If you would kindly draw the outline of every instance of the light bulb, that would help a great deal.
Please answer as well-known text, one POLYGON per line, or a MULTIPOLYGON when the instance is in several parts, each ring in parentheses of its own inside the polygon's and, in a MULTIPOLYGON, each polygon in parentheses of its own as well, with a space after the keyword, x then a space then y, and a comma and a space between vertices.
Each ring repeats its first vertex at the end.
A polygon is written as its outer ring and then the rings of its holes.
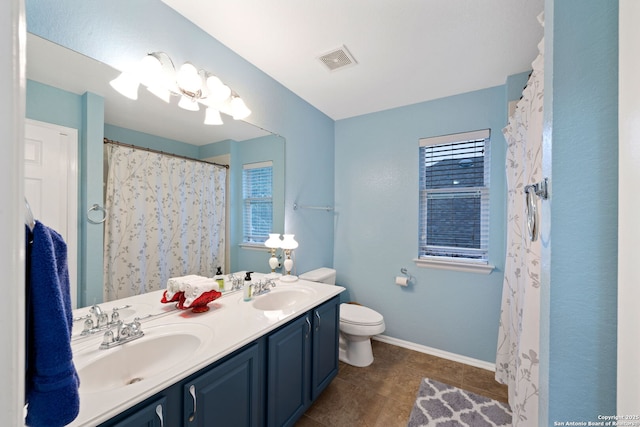
POLYGON ((207 107, 205 113, 205 117, 204 124, 209 125, 222 125, 223 123, 219 111, 211 107, 207 107))
POLYGON ((153 54, 148 54, 141 60, 140 65, 140 74, 142 83, 148 86, 158 86, 160 82, 162 74, 162 69, 163 67, 159 57, 153 54))
POLYGON ((233 119, 238 120, 244 119, 249 116, 251 112, 246 105, 243 100, 239 97, 236 96, 231 99, 231 111, 233 119))
POLYGON ((231 94, 231 90, 228 86, 224 85, 220 79, 213 75, 209 75, 206 80, 206 85, 209 91, 209 97, 214 101, 218 102, 222 102, 226 100, 231 94))
POLYGON ((198 102, 183 95, 180 100, 178 104, 179 107, 189 111, 199 111, 199 106, 198 102))
POLYGON ((177 82, 179 87, 187 92, 194 94, 198 93, 201 89, 202 81, 197 69, 193 64, 187 62, 182 65, 179 70, 177 74, 177 82))
POLYGON ((128 98, 133 100, 137 100, 138 96, 138 91, 139 81, 130 73, 126 72, 122 72, 116 79, 110 81, 110 85, 117 91, 121 94, 128 98))

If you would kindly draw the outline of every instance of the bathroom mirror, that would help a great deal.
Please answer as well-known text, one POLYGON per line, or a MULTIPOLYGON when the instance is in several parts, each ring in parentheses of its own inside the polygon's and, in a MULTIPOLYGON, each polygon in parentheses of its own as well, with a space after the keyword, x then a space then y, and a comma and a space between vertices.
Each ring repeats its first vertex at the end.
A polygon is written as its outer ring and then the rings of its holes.
MULTIPOLYGON (((104 127, 114 127, 140 132, 175 141, 178 146, 175 151, 163 141, 162 151, 183 154, 185 145, 199 147, 223 141, 241 142, 269 136, 266 140, 271 144, 278 157, 274 164, 274 175, 279 174, 283 179, 274 179, 274 227, 284 223, 284 164, 285 138, 244 121, 238 121, 222 114, 224 124, 220 126, 208 126, 203 123, 204 111, 192 112, 177 107, 176 103, 166 104, 141 87, 136 102, 124 97, 110 87, 109 81, 118 76, 120 72, 105 64, 32 34, 27 35, 27 79, 79 95, 89 92, 104 98, 104 127), (280 167, 282 171, 276 171, 275 167, 280 167)), ((88 262, 82 257, 93 256, 100 257, 91 241, 87 239, 87 246, 91 247, 93 252, 88 255, 78 251, 78 264, 88 262)), ((93 286, 92 295, 102 294, 102 278, 94 278, 86 287, 93 286)), ((237 229, 236 220, 242 216, 237 213, 230 215, 227 209, 227 229, 237 229)), ((242 257, 241 251, 227 249, 227 256, 242 257)), ((29 118, 29 105, 35 103, 27 90, 27 117, 29 118)), ((78 219, 78 236, 82 233, 84 217, 78 219)), ((55 122, 56 112, 51 112, 51 120, 34 117, 45 122, 55 122)), ((80 155, 78 169, 85 167, 80 155)), ((83 305, 80 291, 78 297, 78 306, 83 305)), ((79 213, 83 213, 83 207, 79 199, 79 213)), ((227 247, 234 243, 227 238, 227 247)), ((96 301, 88 299, 87 304, 96 301)), ((122 143, 132 143, 122 139, 122 143)))

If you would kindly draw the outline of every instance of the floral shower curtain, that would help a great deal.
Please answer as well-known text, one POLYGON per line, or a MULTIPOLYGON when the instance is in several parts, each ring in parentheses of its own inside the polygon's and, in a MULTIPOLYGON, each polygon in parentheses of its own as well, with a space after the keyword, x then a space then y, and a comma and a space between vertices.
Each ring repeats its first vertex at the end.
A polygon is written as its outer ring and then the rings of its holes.
POLYGON ((533 63, 533 70, 521 99, 503 132, 507 142, 506 174, 508 187, 507 238, 506 258, 496 364, 496 380, 508 385, 509 401, 513 414, 513 426, 538 426, 539 353, 540 267, 540 240, 531 241, 526 227, 525 186, 542 181, 542 148, 544 57, 542 40, 539 46, 540 53, 533 63))
POLYGON ((168 277, 196 274, 211 277, 215 274, 215 267, 224 266, 225 248, 225 193, 226 169, 215 165, 165 155, 113 144, 107 144, 108 171, 105 206, 109 214, 105 226, 104 259, 104 297, 106 301, 127 297, 165 288, 168 277))

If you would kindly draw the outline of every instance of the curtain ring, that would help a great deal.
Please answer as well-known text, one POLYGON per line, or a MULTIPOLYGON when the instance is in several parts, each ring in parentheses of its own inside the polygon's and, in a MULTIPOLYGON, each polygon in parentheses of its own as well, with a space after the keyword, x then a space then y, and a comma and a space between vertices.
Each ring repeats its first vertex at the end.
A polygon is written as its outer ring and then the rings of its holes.
POLYGON ((537 240, 538 234, 538 216, 536 200, 536 190, 535 185, 528 185, 525 187, 526 205, 526 210, 527 222, 526 222, 530 240, 533 242, 537 240))
POLYGON ((103 207, 98 204, 94 204, 88 209, 87 214, 87 221, 93 224, 101 224, 105 222, 107 218, 107 210, 103 207), (90 217, 92 211, 95 211, 102 212, 102 218, 99 220, 95 220, 90 217))

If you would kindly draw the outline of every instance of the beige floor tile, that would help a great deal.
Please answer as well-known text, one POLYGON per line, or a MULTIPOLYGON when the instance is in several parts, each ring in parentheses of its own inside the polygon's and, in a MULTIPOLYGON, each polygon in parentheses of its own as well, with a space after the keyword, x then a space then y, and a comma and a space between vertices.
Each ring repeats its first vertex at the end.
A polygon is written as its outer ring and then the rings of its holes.
POLYGON ((372 344, 374 355, 374 363, 368 367, 358 368, 340 362, 338 375, 295 426, 298 427, 383 427, 406 426, 410 414, 422 379, 426 377, 458 387, 503 402, 507 402, 507 388, 495 381, 493 372, 374 340, 372 344))

